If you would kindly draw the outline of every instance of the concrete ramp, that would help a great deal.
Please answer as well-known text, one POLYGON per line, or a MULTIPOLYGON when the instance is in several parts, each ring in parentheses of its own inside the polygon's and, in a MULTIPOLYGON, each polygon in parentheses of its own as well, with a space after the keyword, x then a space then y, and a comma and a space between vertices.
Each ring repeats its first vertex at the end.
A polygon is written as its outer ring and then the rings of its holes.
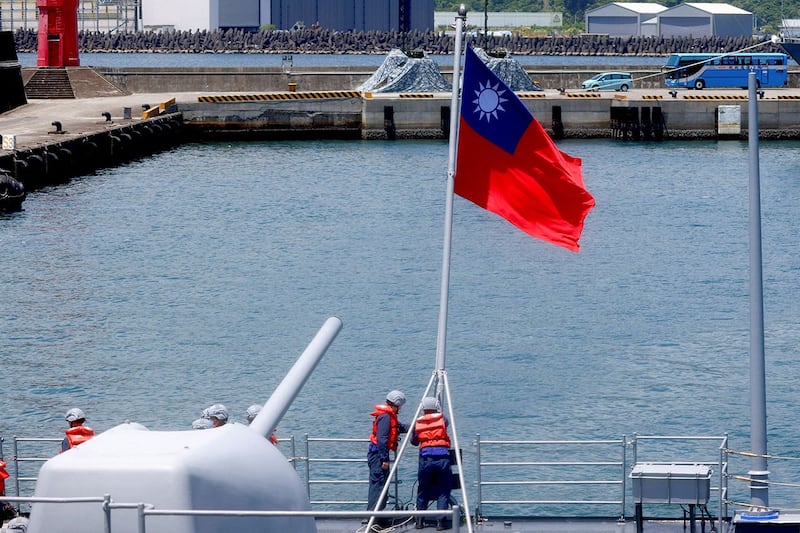
POLYGON ((29 99, 58 99, 91 98, 119 96, 124 96, 131 93, 115 85, 89 67, 42 67, 25 69, 25 91, 29 99))

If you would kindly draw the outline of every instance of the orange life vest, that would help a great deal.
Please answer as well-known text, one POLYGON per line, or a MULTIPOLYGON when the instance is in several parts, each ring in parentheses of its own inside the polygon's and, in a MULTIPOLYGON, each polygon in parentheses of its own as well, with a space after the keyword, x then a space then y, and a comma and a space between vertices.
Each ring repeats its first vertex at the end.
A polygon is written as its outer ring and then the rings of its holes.
POLYGON ((279 441, 274 432, 270 434, 270 435, 268 438, 271 443, 275 445, 277 445, 279 441))
POLYGON ((0 495, 5 495, 5 481, 10 475, 6 470, 7 463, 0 461, 0 495))
POLYGON ((375 405, 375 410, 370 414, 374 417, 372 433, 369 441, 378 446, 377 433, 377 420, 380 415, 384 414, 388 414, 390 418, 390 431, 387 445, 390 450, 397 450, 398 438, 399 434, 397 414, 391 406, 384 404, 375 405))
POLYGON ((86 426, 76 426, 65 430, 65 431, 70 447, 71 448, 80 444, 92 438, 95 434, 93 430, 86 426))
POLYGON ((450 440, 447 431, 445 419, 442 413, 428 413, 417 419, 415 426, 415 430, 419 441, 419 447, 422 448, 435 446, 450 447, 450 440))

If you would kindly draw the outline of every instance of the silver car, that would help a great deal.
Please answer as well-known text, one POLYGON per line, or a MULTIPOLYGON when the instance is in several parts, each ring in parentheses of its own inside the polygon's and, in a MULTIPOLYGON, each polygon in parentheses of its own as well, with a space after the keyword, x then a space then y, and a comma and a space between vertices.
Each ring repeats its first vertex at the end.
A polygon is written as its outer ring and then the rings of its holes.
POLYGON ((589 79, 582 82, 582 89, 597 91, 603 90, 626 91, 633 88, 633 83, 632 74, 625 72, 605 72, 596 75, 589 79))

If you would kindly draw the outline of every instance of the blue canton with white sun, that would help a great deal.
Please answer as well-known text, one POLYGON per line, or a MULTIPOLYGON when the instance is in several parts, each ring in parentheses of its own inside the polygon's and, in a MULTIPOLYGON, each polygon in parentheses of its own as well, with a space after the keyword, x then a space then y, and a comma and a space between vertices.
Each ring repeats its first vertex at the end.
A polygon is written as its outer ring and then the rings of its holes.
POLYGON ((531 113, 513 92, 481 60, 470 47, 467 47, 462 92, 461 115, 470 127, 486 139, 512 155, 520 139, 533 119, 531 113))

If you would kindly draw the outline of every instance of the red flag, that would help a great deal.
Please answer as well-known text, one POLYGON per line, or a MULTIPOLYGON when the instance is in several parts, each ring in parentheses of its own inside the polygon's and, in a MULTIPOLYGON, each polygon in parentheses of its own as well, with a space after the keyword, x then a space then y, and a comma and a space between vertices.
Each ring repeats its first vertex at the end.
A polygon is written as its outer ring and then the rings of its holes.
POLYGON ((581 160, 561 152, 522 102, 478 57, 472 49, 467 47, 464 71, 455 181, 455 193, 492 212, 501 216, 520 229, 533 236, 577 252, 584 220, 596 202, 584 186, 581 169, 581 160))

